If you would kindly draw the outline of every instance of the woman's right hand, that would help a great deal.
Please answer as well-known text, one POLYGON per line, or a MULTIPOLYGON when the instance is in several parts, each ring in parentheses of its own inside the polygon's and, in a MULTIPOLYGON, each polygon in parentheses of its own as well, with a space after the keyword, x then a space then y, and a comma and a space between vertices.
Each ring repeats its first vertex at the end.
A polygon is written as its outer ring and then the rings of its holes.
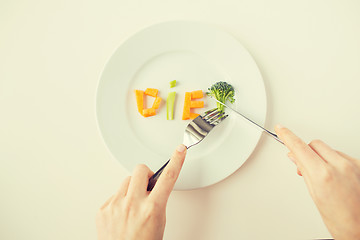
POLYGON ((288 155, 291 160, 297 165, 299 175, 303 176, 311 196, 315 203, 329 231, 336 240, 349 239, 360 239, 360 161, 343 153, 333 149, 320 140, 315 140, 308 144, 304 142, 287 128, 277 126, 275 130, 278 136, 285 144, 290 151, 288 155))

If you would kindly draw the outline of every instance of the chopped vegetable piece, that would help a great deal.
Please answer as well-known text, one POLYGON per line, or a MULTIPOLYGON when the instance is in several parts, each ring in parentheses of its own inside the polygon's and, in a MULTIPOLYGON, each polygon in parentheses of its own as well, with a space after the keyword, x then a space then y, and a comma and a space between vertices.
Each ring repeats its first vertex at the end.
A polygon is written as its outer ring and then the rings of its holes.
POLYGON ((204 106, 204 101, 191 101, 190 104, 190 108, 203 108, 204 106))
POLYGON ((167 107, 167 120, 173 120, 174 118, 174 105, 176 94, 176 92, 170 92, 168 95, 166 103, 167 107))
MULTIPOLYGON (((221 81, 214 84, 209 88, 207 89, 209 90, 206 94, 217 99, 219 101, 225 104, 227 100, 231 102, 229 103, 234 103, 235 101, 234 95, 235 95, 234 87, 231 85, 225 82, 224 82, 221 81)), ((224 111, 224 107, 222 104, 218 103, 217 104, 217 108, 222 112, 224 111)))
POLYGON ((158 91, 158 89, 151 88, 147 88, 145 91, 145 94, 153 97, 157 97, 158 91))
POLYGON ((172 88, 176 86, 176 80, 174 80, 170 82, 170 88, 172 88))
POLYGON ((186 92, 185 95, 184 105, 182 119, 185 120, 189 119, 190 117, 190 112, 191 96, 191 92, 186 92))
POLYGON ((148 109, 143 109, 143 116, 146 117, 152 116, 156 115, 156 112, 154 108, 146 108, 148 109))
POLYGON ((138 111, 141 115, 143 115, 144 99, 144 91, 140 90, 135 90, 136 98, 137 105, 138 111))
POLYGON ((191 93, 191 97, 192 99, 196 99, 203 98, 203 91, 202 90, 198 90, 196 91, 192 91, 191 93))
POLYGON ((152 106, 152 108, 157 109, 159 108, 162 98, 160 97, 156 97, 152 106))
POLYGON ((200 115, 201 114, 194 113, 190 113, 190 119, 194 119, 200 115))

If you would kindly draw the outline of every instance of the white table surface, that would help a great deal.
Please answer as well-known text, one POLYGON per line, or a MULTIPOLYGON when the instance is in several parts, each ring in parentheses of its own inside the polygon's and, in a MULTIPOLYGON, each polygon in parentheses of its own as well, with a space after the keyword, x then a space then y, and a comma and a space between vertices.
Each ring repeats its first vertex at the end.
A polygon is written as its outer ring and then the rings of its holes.
MULTIPOLYGON (((96 239, 95 214, 98 208, 119 186, 121 181, 129 174, 108 151, 97 128, 95 113, 95 93, 100 74, 108 58, 124 39, 140 29, 151 24, 171 20, 189 20, 213 23, 234 35, 250 52, 261 70, 267 91, 268 109, 266 127, 271 128, 277 123, 287 126, 308 142, 316 137, 322 139, 335 148, 359 158, 360 102, 360 2, 355 0, 336 1, 320 0, 291 1, 281 0, 244 0, 181 0, 167 1, 163 0, 143 1, 139 0, 93 1, 66 0, 62 1, 20 1, 1 0, 0 8, 0 238, 6 240, 24 239, 31 240, 47 239, 62 240, 96 239)), ((271 138, 263 135, 257 147, 244 165, 228 178, 217 184, 200 190, 173 192, 168 203, 167 222, 164 239, 179 240, 188 239, 207 240, 230 239, 305 239, 330 237, 308 193, 302 178, 297 176, 295 167, 286 156, 287 150, 271 138)))

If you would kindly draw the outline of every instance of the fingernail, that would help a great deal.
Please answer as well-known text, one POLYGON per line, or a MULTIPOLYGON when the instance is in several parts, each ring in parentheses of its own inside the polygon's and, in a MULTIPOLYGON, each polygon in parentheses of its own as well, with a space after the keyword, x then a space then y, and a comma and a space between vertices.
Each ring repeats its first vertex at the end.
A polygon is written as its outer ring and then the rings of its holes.
POLYGON ((185 151, 186 149, 185 145, 181 144, 176 148, 177 151, 181 153, 185 151))

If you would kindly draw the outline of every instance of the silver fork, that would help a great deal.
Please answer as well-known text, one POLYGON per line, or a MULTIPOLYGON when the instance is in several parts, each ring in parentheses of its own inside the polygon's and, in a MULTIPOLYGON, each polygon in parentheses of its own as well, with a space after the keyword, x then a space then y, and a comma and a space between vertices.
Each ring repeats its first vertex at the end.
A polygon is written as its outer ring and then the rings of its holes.
MULTIPOLYGON (((229 115, 225 115, 225 112, 221 112, 217 108, 210 110, 197 117, 192 121, 188 124, 184 132, 184 136, 183 143, 186 147, 188 149, 193 146, 201 142, 215 126, 225 119, 229 115)), ((151 191, 155 185, 157 181, 164 169, 166 167, 170 160, 168 160, 154 175, 150 177, 149 182, 147 187, 147 191, 151 191)))

